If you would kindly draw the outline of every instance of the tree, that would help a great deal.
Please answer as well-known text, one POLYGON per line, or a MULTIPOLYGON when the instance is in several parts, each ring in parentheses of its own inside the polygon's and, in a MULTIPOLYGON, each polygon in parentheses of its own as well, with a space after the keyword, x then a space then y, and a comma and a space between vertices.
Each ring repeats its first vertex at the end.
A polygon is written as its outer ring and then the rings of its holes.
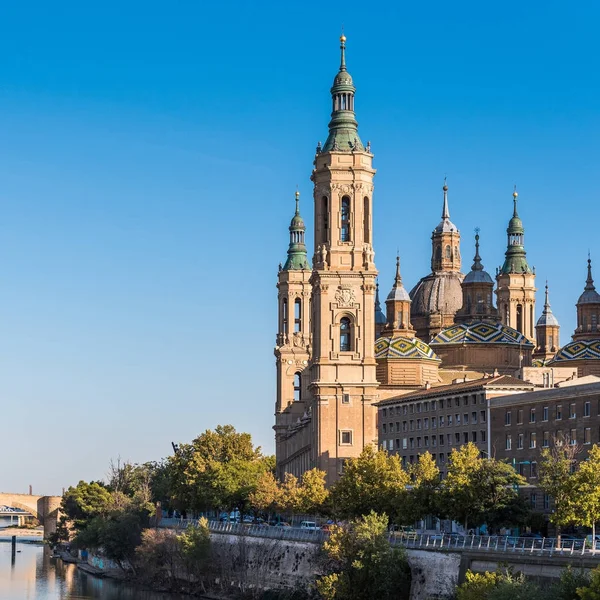
POLYGON ((244 509, 248 502, 248 496, 256 487, 259 477, 265 472, 273 469, 275 459, 263 456, 259 447, 254 447, 250 435, 246 433, 238 433, 232 425, 217 426, 215 431, 208 430, 196 438, 189 444, 180 444, 173 456, 169 457, 167 463, 171 474, 172 496, 181 509, 204 510, 212 508, 244 509))
POLYGON ((597 567, 590 572, 590 580, 588 585, 577 589, 577 594, 581 600, 600 600, 600 567, 597 567))
POLYGON ((384 450, 378 450, 369 445, 364 448, 359 457, 348 459, 345 464, 343 474, 332 488, 331 499, 335 511, 342 516, 351 517, 368 514, 373 511, 383 514, 393 514, 399 504, 399 497, 407 493, 406 488, 409 482, 409 476, 403 469, 398 455, 390 455, 384 450))
POLYGON ((329 573, 317 580, 317 588, 324 600, 370 600, 407 599, 410 591, 410 570, 404 551, 391 547, 387 538, 387 517, 372 512, 353 521, 346 527, 333 526, 329 539, 323 543, 323 549, 328 561, 327 566, 329 573))
POLYGON ((581 462, 578 469, 573 476, 573 500, 577 506, 577 521, 578 523, 592 528, 592 540, 595 540, 596 526, 597 521, 600 520, 600 446, 594 445, 589 451, 587 460, 581 462))
POLYGON ((69 487, 63 496, 61 503, 61 510, 73 524, 76 529, 80 530, 86 527, 90 519, 96 516, 107 513, 111 500, 111 494, 103 485, 97 482, 87 483, 81 480, 76 487, 69 487))
POLYGON ((554 509, 550 516, 550 521, 557 527, 557 542, 560 546, 560 536, 561 528, 575 522, 578 509, 574 501, 573 492, 574 481, 573 470, 576 455, 580 449, 576 446, 557 439, 552 449, 546 448, 542 449, 540 462, 538 466, 539 482, 541 488, 554 499, 554 509))
POLYGON ((278 508, 283 512, 293 512, 297 510, 298 504, 299 485, 297 477, 290 473, 285 472, 284 480, 281 486, 281 495, 278 508))
POLYGON ((133 512, 125 512, 113 515, 109 518, 101 518, 99 534, 99 541, 107 557, 117 562, 122 569, 124 569, 126 561, 135 572, 134 562, 134 556, 136 548, 140 545, 142 532, 144 523, 141 515, 133 512))
MULTIPOLYGON (((447 478, 443 482, 443 504, 447 509, 448 517, 463 523, 466 532, 469 524, 476 526, 493 520, 512 506, 517 504, 517 486, 525 483, 524 478, 517 474, 509 464, 489 458, 484 459, 480 457, 480 452, 475 444, 469 443, 450 453, 447 478)), ((506 519, 505 514, 501 520, 506 519)))
POLYGON ((210 553, 210 533, 207 520, 204 518, 199 520, 195 526, 189 527, 178 537, 178 541, 184 565, 186 566, 189 574, 197 578, 201 576, 206 571, 207 563, 210 553))
POLYGON ((431 454, 428 451, 418 456, 418 461, 409 465, 408 471, 412 488, 409 494, 399 496, 400 504, 397 511, 403 518, 399 520, 404 524, 409 524, 423 519, 429 515, 435 514, 437 510, 439 486, 440 482, 440 472, 431 454))
POLYGON ((267 471, 261 475, 258 479, 256 487, 249 495, 249 502, 251 507, 258 511, 267 513, 268 515, 275 510, 277 506, 281 504, 282 490, 271 471, 267 471))
POLYGON ((326 472, 315 468, 305 472, 302 477, 302 481, 297 493, 296 504, 297 510, 302 513, 309 514, 320 512, 329 494, 325 484, 326 472))

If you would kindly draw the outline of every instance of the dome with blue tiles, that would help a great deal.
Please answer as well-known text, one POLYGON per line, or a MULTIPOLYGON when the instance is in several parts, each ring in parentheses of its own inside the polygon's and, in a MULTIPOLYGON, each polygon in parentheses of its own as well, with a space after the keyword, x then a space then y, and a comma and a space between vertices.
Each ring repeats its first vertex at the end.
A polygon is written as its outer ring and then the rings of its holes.
POLYGON ((430 346, 426 344, 417 338, 410 338, 402 336, 394 336, 390 337, 381 337, 376 340, 375 345, 375 359, 422 359, 440 362, 440 360, 436 355, 430 346))
POLYGON ((513 345, 525 347, 533 347, 533 344, 522 334, 516 330, 500 323, 480 321, 476 321, 468 323, 462 323, 453 325, 444 329, 434 337, 430 344, 435 350, 435 346, 455 344, 496 344, 513 345))
POLYGON ((594 339, 590 340, 579 340, 571 342, 562 347, 548 364, 564 363, 569 361, 582 360, 600 360, 600 339, 594 339))

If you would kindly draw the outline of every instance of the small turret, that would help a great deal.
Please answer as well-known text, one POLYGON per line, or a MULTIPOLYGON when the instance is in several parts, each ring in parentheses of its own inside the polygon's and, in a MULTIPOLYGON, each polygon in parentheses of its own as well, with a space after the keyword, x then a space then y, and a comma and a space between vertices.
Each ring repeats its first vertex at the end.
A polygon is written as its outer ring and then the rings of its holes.
POLYGON ((591 258, 588 257, 586 285, 583 292, 580 296, 577 303, 577 327, 573 336, 573 340, 591 339, 600 338, 599 318, 600 314, 600 295, 596 290, 592 275, 591 258))
POLYGON ((392 288, 386 299, 386 309, 387 317, 385 329, 386 332, 391 332, 414 337, 414 331, 410 322, 410 310, 411 300, 409 295, 402 283, 402 279, 400 273, 400 259, 397 255, 396 262, 396 273, 394 283, 392 288))
POLYGON ((560 346, 559 339, 560 326, 550 307, 548 285, 546 280, 545 291, 545 299, 543 311, 536 324, 536 347, 533 354, 533 358, 540 361, 543 365, 555 354, 560 346))
POLYGON ((296 204, 296 210, 289 227, 290 239, 289 247, 287 252, 288 257, 282 270, 309 270, 310 266, 308 260, 305 242, 305 225, 299 211, 299 202, 300 194, 297 190, 295 194, 296 204))
POLYGON ((507 235, 508 241, 505 256, 505 261, 501 269, 501 273, 507 274, 512 273, 533 273, 527 262, 526 253, 524 246, 524 229, 522 221, 518 214, 517 205, 518 194, 515 187, 513 193, 513 204, 514 202, 513 216, 509 222, 507 230, 507 235))

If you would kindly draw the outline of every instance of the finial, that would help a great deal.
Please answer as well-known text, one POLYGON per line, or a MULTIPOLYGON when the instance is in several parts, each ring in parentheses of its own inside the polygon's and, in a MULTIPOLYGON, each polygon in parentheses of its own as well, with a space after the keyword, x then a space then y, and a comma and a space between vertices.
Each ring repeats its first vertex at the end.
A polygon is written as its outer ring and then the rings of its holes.
POLYGON ((483 266, 481 263, 481 258, 479 254, 479 236, 480 228, 476 226, 475 231, 476 235, 475 236, 475 245, 476 251, 474 259, 474 262, 472 266, 472 271, 483 271, 483 266))
POLYGON ((448 178, 444 177, 443 194, 443 206, 442 219, 448 219, 450 218, 448 206, 447 194, 448 188, 447 183, 447 179, 448 178))
POLYGON ((591 260, 590 255, 588 250, 588 265, 587 269, 588 271, 586 283, 586 288, 584 289, 595 289, 594 282, 592 277, 591 260))
POLYGON ((546 280, 545 287, 545 299, 544 310, 546 311, 547 307, 548 309, 550 305, 549 303, 548 280, 546 280))
POLYGON ((518 196, 516 183, 514 186, 513 195, 514 208, 513 217, 517 217, 518 216, 517 209, 517 200, 518 196))
POLYGON ((296 215, 300 214, 299 213, 299 203, 300 193, 297 185, 296 193, 295 191, 296 210, 296 215))
POLYGON ((341 54, 341 58, 340 71, 346 71, 345 52, 345 47, 346 37, 343 32, 343 26, 342 29, 342 33, 340 37, 340 41, 341 45, 340 44, 341 54))
POLYGON ((396 286, 401 285, 402 281, 400 273, 400 259, 399 254, 398 252, 396 259, 396 267, 395 284, 396 286))

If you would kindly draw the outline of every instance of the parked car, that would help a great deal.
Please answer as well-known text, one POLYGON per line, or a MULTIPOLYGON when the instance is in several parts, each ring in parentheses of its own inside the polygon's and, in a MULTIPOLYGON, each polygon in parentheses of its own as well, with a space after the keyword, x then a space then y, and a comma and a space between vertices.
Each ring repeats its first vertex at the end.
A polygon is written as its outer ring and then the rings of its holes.
POLYGON ((583 550, 584 540, 575 536, 571 535, 561 535, 561 548, 564 549, 583 550))
POLYGON ((302 521, 300 525, 300 529, 312 531, 319 531, 320 529, 316 522, 312 521, 302 521))
POLYGON ((275 523, 275 527, 283 527, 288 528, 292 526, 287 522, 283 521, 282 521, 275 523))
POLYGON ((594 544, 592 544, 593 535, 589 534, 588 534, 585 539, 586 547, 591 549, 600 550, 600 535, 596 535, 594 538, 594 544))

